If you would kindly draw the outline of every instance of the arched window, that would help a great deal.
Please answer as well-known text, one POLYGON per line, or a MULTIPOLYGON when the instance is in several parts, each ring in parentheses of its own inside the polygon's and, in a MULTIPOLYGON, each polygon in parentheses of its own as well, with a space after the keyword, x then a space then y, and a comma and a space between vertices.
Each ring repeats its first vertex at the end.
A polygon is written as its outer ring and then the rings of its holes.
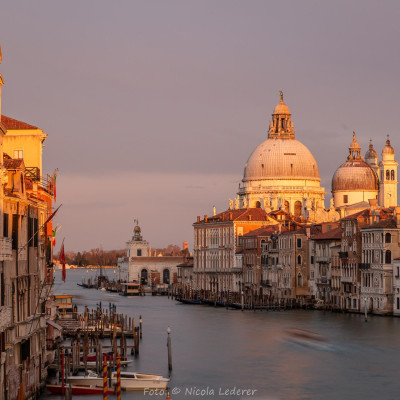
POLYGON ((299 272, 297 279, 297 285, 298 287, 302 287, 303 283, 302 280, 302 276, 299 272))
POLYGON ((169 268, 168 270, 167 268, 163 270, 163 283, 165 284, 169 284, 170 282, 170 273, 169 268))
POLYGON ((302 263, 302 259, 301 255, 298 255, 297 259, 297 263, 300 264, 302 263))
POLYGON ((255 205, 256 208, 261 208, 261 204, 260 201, 257 201, 255 205))
POLYGON ((296 201, 294 205, 294 216, 296 217, 300 217, 301 215, 302 203, 300 201, 296 201))
POLYGON ((391 170, 391 180, 395 180, 395 171, 393 170, 391 170))
POLYGON ((389 250, 387 250, 385 254, 385 264, 391 264, 391 251, 389 250))
POLYGON ((391 235, 390 233, 386 233, 385 238, 385 243, 391 243, 391 235))
POLYGON ((143 285, 147 285, 148 283, 148 271, 146 269, 142 269, 141 272, 141 284, 143 285))
POLYGON ((386 170, 386 180, 390 180, 390 171, 388 170, 386 170))

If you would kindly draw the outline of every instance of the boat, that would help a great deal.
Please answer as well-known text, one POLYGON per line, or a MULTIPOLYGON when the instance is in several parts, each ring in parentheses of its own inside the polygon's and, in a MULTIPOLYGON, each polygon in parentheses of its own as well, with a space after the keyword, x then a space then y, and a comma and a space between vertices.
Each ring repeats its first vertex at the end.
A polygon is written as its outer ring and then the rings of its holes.
MULTIPOLYGON (((168 378, 164 378, 160 375, 145 374, 141 373, 133 372, 120 372, 121 382, 121 390, 134 390, 155 389, 166 389, 168 384, 169 380, 168 378)), ((116 382, 117 373, 113 371, 112 376, 112 381, 114 385, 116 382)))
MULTIPOLYGON (((101 387, 89 386, 71 385, 72 394, 77 395, 83 395, 102 394, 103 392, 103 388, 101 387)), ((45 387, 53 394, 65 394, 67 388, 69 388, 69 385, 55 384, 49 384, 45 387)), ((107 390, 107 394, 114 394, 115 390, 111 388, 107 390)))
MULTIPOLYGON (((164 378, 160 375, 146 374, 134 372, 120 372, 121 382, 121 390, 143 390, 147 388, 150 389, 166 389, 169 381, 169 378, 164 378)), ((67 382, 77 386, 91 386, 102 387, 103 383, 103 378, 90 370, 88 376, 71 376, 67 377, 67 382)), ((116 385, 117 379, 117 372, 113 371, 111 377, 112 385, 116 385)))
POLYGON ((134 281, 134 282, 121 283, 121 290, 120 295, 127 296, 139 296, 140 294, 140 285, 139 283, 134 281))
MULTIPOLYGON (((120 363, 121 366, 125 367, 133 362, 132 360, 121 360, 120 363)), ((91 368, 96 367, 96 362, 94 361, 87 361, 86 367, 91 368)), ((84 369, 85 367, 85 365, 83 361, 81 361, 79 365, 79 369, 84 369)))
POLYGON ((201 299, 180 299, 179 301, 184 304, 203 304, 201 299))

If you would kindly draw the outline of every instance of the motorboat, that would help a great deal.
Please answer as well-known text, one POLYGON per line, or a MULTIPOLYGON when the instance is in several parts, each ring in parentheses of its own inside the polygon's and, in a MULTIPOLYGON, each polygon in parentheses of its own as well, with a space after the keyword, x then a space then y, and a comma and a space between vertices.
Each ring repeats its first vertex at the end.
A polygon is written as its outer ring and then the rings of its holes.
MULTIPOLYGON (((166 389, 168 384, 169 380, 168 378, 164 378, 160 375, 146 374, 134 372, 120 372, 121 382, 121 390, 143 390, 147 388, 150 389, 166 389)), ((113 371, 112 376, 112 380, 113 384, 116 384, 117 373, 113 371)))
MULTIPOLYGON (((104 393, 104 389, 100 387, 86 386, 72 385, 71 388, 72 394, 77 395, 83 395, 102 394, 104 393)), ((69 387, 68 385, 56 384, 49 384, 45 387, 53 394, 65 394, 67 390, 69 387)), ((106 394, 114 394, 114 389, 108 389, 106 394)))
MULTIPOLYGON (((121 382, 121 390, 134 390, 155 389, 166 389, 169 381, 169 378, 164 378, 160 375, 146 374, 135 372, 120 372, 121 382)), ((87 376, 71 376, 67 377, 67 382, 77 386, 92 386, 101 387, 103 384, 103 378, 90 370, 87 376)), ((117 372, 113 371, 111 377, 111 381, 112 385, 116 385, 117 381, 117 372)))

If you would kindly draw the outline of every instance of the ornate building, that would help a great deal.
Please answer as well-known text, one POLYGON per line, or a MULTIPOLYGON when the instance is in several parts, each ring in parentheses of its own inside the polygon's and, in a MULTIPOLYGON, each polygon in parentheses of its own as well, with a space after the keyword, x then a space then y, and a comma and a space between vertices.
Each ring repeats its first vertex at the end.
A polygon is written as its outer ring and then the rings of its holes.
POLYGON ((335 172, 332 179, 332 194, 335 208, 343 210, 347 208, 346 214, 348 215, 355 212, 354 205, 358 205, 361 210, 369 207, 370 203, 377 204, 382 207, 395 207, 397 204, 397 170, 398 162, 395 161, 395 153, 388 138, 386 144, 382 151, 382 160, 378 163, 378 158, 371 142, 365 157, 365 162, 361 154, 361 148, 357 140, 355 133, 353 131, 353 140, 349 148, 349 154, 346 161, 335 172))
MULTIPOLYGON (((316 218, 316 210, 324 208, 324 188, 320 187, 320 180, 317 162, 307 147, 295 139, 295 132, 289 109, 283 100, 283 93, 280 91, 280 101, 273 111, 268 133, 268 138, 253 151, 245 165, 242 184, 239 188, 238 197, 236 201, 237 208, 258 207, 264 208, 267 212, 281 208, 295 216, 312 219, 316 218)), ((230 201, 230 209, 235 205, 230 201)))

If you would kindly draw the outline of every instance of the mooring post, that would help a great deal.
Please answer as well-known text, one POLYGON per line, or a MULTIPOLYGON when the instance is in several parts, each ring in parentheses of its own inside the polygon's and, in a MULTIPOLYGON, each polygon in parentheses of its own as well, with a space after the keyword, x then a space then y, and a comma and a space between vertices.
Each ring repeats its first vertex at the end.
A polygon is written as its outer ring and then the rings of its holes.
POLYGON ((139 321, 140 335, 140 339, 142 339, 142 325, 143 319, 142 321, 142 317, 140 314, 139 321))
POLYGON ((168 370, 171 371, 172 369, 172 356, 171 343, 171 339, 170 335, 171 331, 170 327, 168 327, 167 330, 168 337, 167 338, 168 357, 168 370))

